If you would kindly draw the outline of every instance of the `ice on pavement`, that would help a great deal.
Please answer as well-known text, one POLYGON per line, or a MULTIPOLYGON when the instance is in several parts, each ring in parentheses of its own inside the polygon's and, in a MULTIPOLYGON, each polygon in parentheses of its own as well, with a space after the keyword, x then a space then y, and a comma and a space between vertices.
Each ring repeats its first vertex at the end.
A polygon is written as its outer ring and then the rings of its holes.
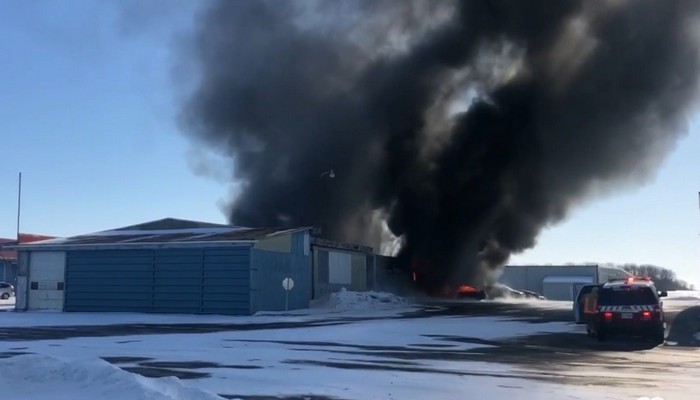
POLYGON ((0 392, 3 398, 11 398, 27 400, 43 400, 49 398, 53 400, 90 400, 99 399, 122 400, 179 400, 184 399, 223 400, 223 398, 198 388, 185 386, 179 379, 171 377, 154 379, 127 372, 100 359, 93 359, 68 361, 44 355, 23 355, 0 360, 0 392))

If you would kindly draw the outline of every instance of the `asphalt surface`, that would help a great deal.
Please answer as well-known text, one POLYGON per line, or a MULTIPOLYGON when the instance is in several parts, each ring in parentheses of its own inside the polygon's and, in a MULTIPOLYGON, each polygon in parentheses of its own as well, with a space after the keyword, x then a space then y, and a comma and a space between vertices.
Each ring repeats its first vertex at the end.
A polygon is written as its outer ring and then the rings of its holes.
MULTIPOLYGON (((652 389, 671 384, 684 385, 694 378, 687 371, 700 371, 700 341, 697 335, 700 330, 700 305, 666 302, 667 340, 663 346, 643 339, 620 337, 601 342, 587 336, 582 325, 574 332, 540 334, 496 340, 490 340, 469 336, 469 331, 460 336, 432 335, 440 344, 419 344, 404 346, 375 346, 330 342, 266 341, 283 344, 299 352, 320 350, 329 353, 328 361, 296 359, 287 361, 291 364, 323 366, 330 368, 393 371, 518 378, 568 384, 626 387, 630 385, 652 389), (494 373, 474 371, 435 370, 424 365, 430 360, 497 362, 515 367, 516 373, 494 373), (482 346, 460 348, 461 342, 482 346), (368 363, 367 355, 378 358, 368 363), (342 359, 334 358, 333 354, 342 355, 342 359)), ((24 341, 89 337, 123 336, 174 333, 197 333, 304 328, 346 324, 380 318, 336 318, 326 320, 306 322, 285 322, 258 324, 208 324, 79 326, 57 327, 0 328, 0 341, 24 341)), ((572 322, 572 310, 556 305, 539 304, 462 301, 434 301, 415 311, 390 318, 403 319, 425 319, 426 323, 433 317, 450 317, 499 316, 535 324, 554 322, 572 322)), ((207 371, 213 368, 240 369, 255 368, 248 365, 223 365, 204 361, 176 362, 129 357, 107 357, 106 360, 126 370, 151 377, 176 376, 182 379, 195 379, 211 376, 207 371)), ((282 397, 249 396, 223 393, 224 397, 250 400, 277 399, 282 397)), ((27 347, 10 347, 0 358, 28 353, 27 347)), ((326 399, 312 394, 288 399, 326 399)), ((697 394, 700 399, 700 383, 697 394)))

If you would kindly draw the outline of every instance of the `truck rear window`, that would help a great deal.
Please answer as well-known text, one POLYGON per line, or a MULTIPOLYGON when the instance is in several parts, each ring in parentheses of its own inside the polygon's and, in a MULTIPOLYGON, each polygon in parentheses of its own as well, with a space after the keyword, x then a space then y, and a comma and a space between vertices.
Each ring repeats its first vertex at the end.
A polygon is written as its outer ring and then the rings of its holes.
POLYGON ((657 300, 652 290, 648 287, 620 287, 622 288, 608 289, 602 289, 599 293, 598 303, 601 305, 647 305, 656 304, 657 300))

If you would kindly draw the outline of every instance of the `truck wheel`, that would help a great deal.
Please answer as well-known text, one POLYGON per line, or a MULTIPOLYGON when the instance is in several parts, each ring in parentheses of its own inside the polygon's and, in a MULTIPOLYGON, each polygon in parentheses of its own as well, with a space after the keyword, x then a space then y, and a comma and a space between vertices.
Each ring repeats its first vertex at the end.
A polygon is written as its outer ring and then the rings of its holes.
POLYGON ((7 293, 3 293, 1 297, 4 301, 5 300, 9 299, 10 295, 7 293))

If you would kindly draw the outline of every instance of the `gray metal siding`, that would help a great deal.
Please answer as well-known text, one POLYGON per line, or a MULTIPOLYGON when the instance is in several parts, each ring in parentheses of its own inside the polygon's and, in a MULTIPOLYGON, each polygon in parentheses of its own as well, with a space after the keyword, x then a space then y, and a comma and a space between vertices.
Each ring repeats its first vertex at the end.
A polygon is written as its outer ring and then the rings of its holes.
MULTIPOLYGON (((522 290, 529 290, 543 294, 545 290, 544 283, 545 278, 559 276, 591 276, 595 282, 597 275, 597 266, 593 265, 552 265, 540 266, 535 265, 531 266, 506 266, 502 274, 499 279, 499 282, 515 289, 522 290)), ((550 284, 547 290, 550 294, 552 300, 568 300, 571 295, 568 294, 575 284, 571 283, 566 285, 568 289, 554 289, 554 286, 550 284), (563 292, 567 293, 566 297, 563 292)))
POLYGON ((301 232, 297 232, 293 234, 292 238, 292 242, 291 251, 293 254, 304 255, 309 255, 310 251, 310 240, 308 231, 301 232))
POLYGON ((311 295, 311 259, 310 255, 284 253, 255 249, 251 249, 251 313, 263 310, 268 311, 281 311, 285 309, 285 291, 282 286, 282 280, 290 276, 294 281, 294 287, 289 293, 288 304, 289 310, 308 308, 311 295))
POLYGON ((249 314, 249 247, 233 247, 228 248, 186 249, 68 251, 66 270, 65 311, 118 311, 176 313, 249 314))
POLYGON ((4 260, 0 260, 0 281, 6 282, 11 284, 17 287, 17 268, 16 264, 4 260))
POLYGON ((573 295, 575 288, 578 284, 566 283, 548 283, 543 283, 543 289, 540 293, 544 295, 546 298, 554 300, 573 300, 573 295))
POLYGON ((527 275, 527 267, 505 267, 499 279, 499 282, 514 289, 519 290, 533 290, 528 288, 527 275))

